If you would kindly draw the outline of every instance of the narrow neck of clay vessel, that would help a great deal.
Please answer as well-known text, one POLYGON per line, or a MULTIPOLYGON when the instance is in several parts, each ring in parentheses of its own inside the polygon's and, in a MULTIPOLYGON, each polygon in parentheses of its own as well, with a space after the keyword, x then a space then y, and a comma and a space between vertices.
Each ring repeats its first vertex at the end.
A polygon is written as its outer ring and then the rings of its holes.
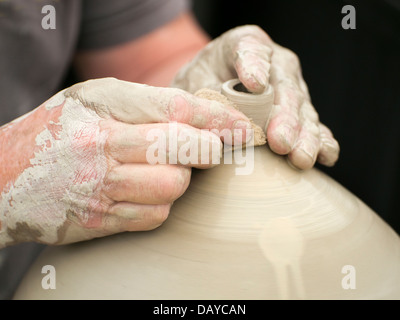
POLYGON ((222 85, 221 93, 234 103, 238 109, 266 132, 266 128, 268 124, 269 119, 274 99, 274 93, 271 85, 270 87, 262 93, 258 94, 249 92, 240 81, 239 79, 233 79, 226 82, 222 85))

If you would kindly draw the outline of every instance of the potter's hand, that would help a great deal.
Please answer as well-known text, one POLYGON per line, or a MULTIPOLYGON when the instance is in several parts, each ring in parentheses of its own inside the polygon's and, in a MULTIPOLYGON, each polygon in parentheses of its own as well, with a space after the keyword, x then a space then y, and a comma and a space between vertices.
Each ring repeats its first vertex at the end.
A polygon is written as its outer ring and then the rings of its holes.
POLYGON ((179 71, 171 85, 180 88, 193 92, 205 87, 220 91, 223 82, 235 78, 239 78, 249 91, 256 93, 264 91, 271 84, 275 93, 274 105, 271 112, 268 125, 265 129, 270 148, 275 152, 282 155, 286 155, 295 166, 301 169, 311 168, 316 160, 325 166, 332 166, 337 161, 339 153, 339 145, 328 128, 322 124, 311 102, 307 87, 302 75, 299 60, 293 52, 275 43, 263 30, 256 26, 250 25, 235 28, 228 31, 209 43, 193 60, 179 71))
MULTIPOLYGON (((35 241, 50 244, 61 244, 93 238, 124 231, 149 230, 158 226, 167 218, 171 204, 188 188, 192 166, 203 168, 212 166, 212 156, 204 153, 217 153, 218 160, 221 155, 222 145, 220 137, 206 129, 238 129, 244 136, 251 124, 243 114, 218 102, 200 99, 180 89, 153 87, 106 78, 80 83, 60 92, 29 114, 0 128, 0 247, 18 242, 35 241), (164 164, 150 165, 148 160, 149 154, 157 156, 157 152, 148 153, 149 147, 163 137, 170 138, 173 133, 187 138, 178 141, 176 151, 170 145, 164 151, 168 158, 190 139, 191 143, 196 142, 203 147, 208 145, 208 151, 198 154, 200 160, 183 165, 164 164), (172 125, 175 131, 168 131, 172 125)), ((158 156, 163 152, 160 145, 158 156)))

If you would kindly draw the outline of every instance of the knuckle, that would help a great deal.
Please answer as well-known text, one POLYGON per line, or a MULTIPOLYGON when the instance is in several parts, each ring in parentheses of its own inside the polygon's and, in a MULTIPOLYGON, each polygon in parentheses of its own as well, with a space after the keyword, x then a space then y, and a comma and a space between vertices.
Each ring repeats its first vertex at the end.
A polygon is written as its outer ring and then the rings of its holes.
MULTIPOLYGON (((125 183, 124 175, 121 169, 117 166, 118 167, 113 167, 109 169, 103 179, 102 188, 102 190, 106 196, 115 197, 117 194, 118 186, 125 183)), ((129 188, 126 184, 125 188, 129 188)))
POLYGON ((265 31, 259 26, 254 24, 250 24, 241 27, 242 31, 248 34, 252 35, 256 35, 260 36, 265 37, 266 35, 265 31))
POLYGON ((300 60, 297 54, 293 51, 287 48, 282 48, 282 53, 284 56, 287 63, 298 68, 300 65, 300 60))
POLYGON ((300 65, 300 61, 298 55, 296 53, 289 49, 286 50, 288 50, 287 52, 290 62, 296 65, 300 65))
POLYGON ((311 122, 316 125, 319 123, 319 116, 313 105, 309 102, 305 102, 300 110, 300 114, 302 119, 305 121, 311 122))
POLYGON ((93 99, 95 100, 97 96, 98 91, 104 89, 102 88, 114 87, 118 84, 119 80, 115 78, 111 77, 105 77, 107 78, 93 79, 89 80, 75 84, 68 88, 65 93, 65 96, 80 100, 81 102, 90 101, 93 99))
POLYGON ((237 27, 231 30, 231 33, 234 38, 235 39, 239 38, 240 39, 248 37, 256 38, 260 42, 266 44, 272 44, 272 41, 266 32, 258 25, 252 24, 247 24, 249 25, 245 25, 237 27))
POLYGON ((293 77, 288 75, 281 79, 281 80, 278 84, 278 90, 282 92, 283 96, 288 94, 292 96, 294 96, 295 95, 297 99, 303 98, 304 100, 304 93, 300 90, 298 80, 293 77))
POLYGON ((103 180, 103 183, 107 186, 111 186, 117 182, 121 178, 121 174, 118 171, 118 167, 113 167, 108 171, 103 180))
POLYGON ((257 25, 251 24, 247 24, 249 25, 245 25, 239 26, 237 27, 232 30, 233 33, 246 34, 250 34, 256 32, 260 32, 258 31, 259 27, 257 25))
POLYGON ((261 32, 262 30, 259 26, 254 24, 251 24, 247 26, 248 29, 253 32, 261 32))
POLYGON ((306 126, 306 128, 309 134, 319 140, 320 138, 320 131, 319 127, 316 123, 309 121, 307 121, 306 126))
POLYGON ((190 121, 194 109, 190 106, 194 104, 193 103, 188 95, 189 94, 180 89, 175 88, 168 90, 168 95, 165 95, 169 98, 165 108, 166 117, 169 121, 186 122, 190 121))

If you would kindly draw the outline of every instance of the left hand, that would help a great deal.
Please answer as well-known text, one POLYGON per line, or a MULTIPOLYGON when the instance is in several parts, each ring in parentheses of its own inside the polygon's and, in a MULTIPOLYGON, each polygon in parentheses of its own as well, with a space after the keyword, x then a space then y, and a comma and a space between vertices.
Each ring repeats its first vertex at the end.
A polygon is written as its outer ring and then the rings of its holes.
POLYGON ((239 78, 246 88, 251 92, 260 93, 272 85, 275 93, 274 104, 266 130, 268 143, 272 151, 282 155, 287 155, 291 163, 299 169, 307 169, 313 167, 316 161, 326 166, 333 166, 338 159, 339 153, 339 145, 328 128, 319 121, 319 117, 312 104, 306 83, 303 79, 299 59, 292 51, 277 44, 258 26, 248 25, 231 29, 212 41, 188 64, 179 71, 171 85, 193 93, 202 88, 208 88, 220 91, 221 87, 224 82, 233 78, 239 78))

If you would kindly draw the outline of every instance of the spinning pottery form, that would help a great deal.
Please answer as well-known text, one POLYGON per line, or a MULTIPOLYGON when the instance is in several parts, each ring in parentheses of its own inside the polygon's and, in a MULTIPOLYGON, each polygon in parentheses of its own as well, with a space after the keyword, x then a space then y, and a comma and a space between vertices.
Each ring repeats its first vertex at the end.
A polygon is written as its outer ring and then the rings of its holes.
MULTIPOLYGON (((250 174, 237 174, 244 164, 224 164, 205 170, 193 170, 191 184, 183 196, 173 204, 169 218, 163 225, 153 231, 126 233, 65 246, 46 248, 29 271, 19 287, 14 299, 400 299, 400 238, 379 216, 345 188, 317 169, 300 171, 289 166, 285 158, 272 153, 265 144, 246 151, 246 159, 252 163, 250 151, 254 150, 254 168, 250 174), (53 265, 56 271, 56 290, 43 290, 41 268, 46 265, 53 265)), ((236 82, 229 82, 223 86, 223 92, 260 126, 264 127, 267 120, 250 113, 257 111, 249 102, 249 112, 239 106, 249 99, 264 99, 264 112, 272 100, 270 92, 260 96, 235 91, 236 82)))

